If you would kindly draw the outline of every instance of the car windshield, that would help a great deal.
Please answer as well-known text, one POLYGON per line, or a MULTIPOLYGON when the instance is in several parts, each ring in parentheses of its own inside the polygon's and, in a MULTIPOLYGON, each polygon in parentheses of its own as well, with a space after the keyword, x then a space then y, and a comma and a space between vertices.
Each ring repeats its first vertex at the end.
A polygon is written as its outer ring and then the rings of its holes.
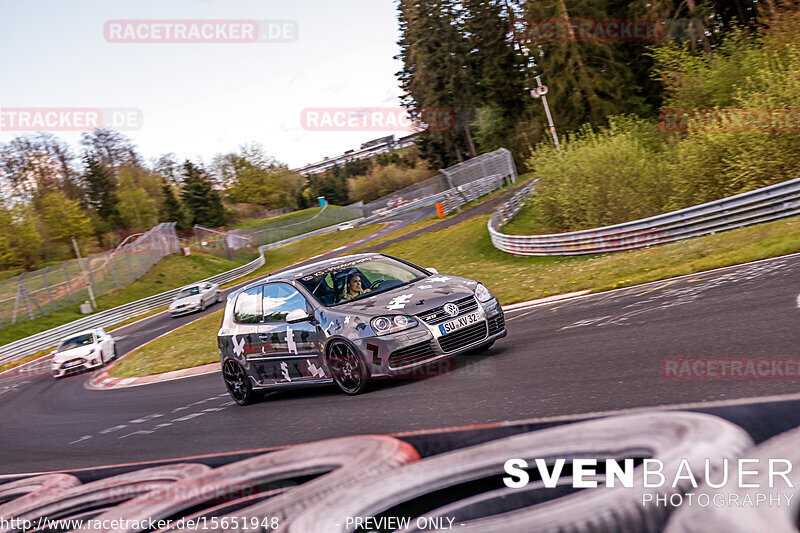
POLYGON ((58 351, 61 352, 69 350, 75 348, 89 345, 93 344, 93 337, 91 333, 80 335, 64 340, 59 347, 58 351))
POLYGON ((320 303, 326 306, 333 306, 378 294, 425 278, 426 274, 419 269, 392 258, 379 256, 354 259, 322 268, 318 271, 302 277, 299 281, 320 303))
POLYGON ((191 296, 198 295, 200 291, 199 292, 199 287, 195 286, 194 287, 190 287, 182 289, 178 294, 177 298, 183 298, 191 296))

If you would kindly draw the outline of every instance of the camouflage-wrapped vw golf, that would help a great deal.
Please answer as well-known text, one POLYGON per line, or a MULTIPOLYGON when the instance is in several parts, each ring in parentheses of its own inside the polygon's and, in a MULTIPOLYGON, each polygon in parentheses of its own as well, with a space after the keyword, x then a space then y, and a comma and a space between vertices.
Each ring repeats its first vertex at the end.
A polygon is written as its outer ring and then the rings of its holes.
POLYGON ((364 393, 373 379, 405 375, 419 367, 466 352, 486 349, 506 333, 503 313, 497 301, 486 287, 474 280, 439 274, 432 269, 424 269, 400 259, 380 254, 360 254, 329 260, 271 275, 234 292, 229 297, 218 339, 224 381, 232 398, 241 405, 251 404, 259 391, 288 387, 334 383, 347 394, 364 393))

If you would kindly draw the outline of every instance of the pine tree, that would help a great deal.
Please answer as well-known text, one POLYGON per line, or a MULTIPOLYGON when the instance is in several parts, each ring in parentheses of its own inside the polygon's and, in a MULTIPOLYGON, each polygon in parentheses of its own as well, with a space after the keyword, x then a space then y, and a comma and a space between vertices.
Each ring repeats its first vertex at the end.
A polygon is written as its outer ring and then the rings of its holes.
POLYGON ((477 107, 474 74, 467 67, 468 44, 459 30, 459 7, 454 0, 401 0, 399 4, 399 19, 402 35, 399 43, 401 51, 397 57, 403 61, 403 70, 397 75, 406 94, 402 103, 414 118, 431 126, 421 133, 419 144, 423 157, 434 167, 447 166, 475 155, 476 151, 470 125, 477 107))
POLYGON ((113 226, 118 224, 119 216, 117 207, 118 201, 116 194, 116 185, 109 171, 92 155, 86 155, 84 159, 86 170, 82 177, 85 193, 84 205, 95 211, 100 218, 113 226))
MULTIPOLYGON (((574 31, 569 31, 578 20, 602 21, 619 17, 609 9, 608 1, 576 0, 567 4, 566 0, 542 0, 527 3, 525 16, 529 25, 549 21, 562 25, 564 36, 559 38, 539 37, 536 31, 532 31, 529 40, 523 44, 531 51, 535 74, 542 75, 544 83, 549 87, 548 99, 556 127, 560 130, 575 130, 583 123, 603 124, 609 115, 624 113, 647 114, 629 65, 625 64, 618 50, 622 43, 583 38, 574 31)), ((641 43, 641 53, 645 51, 646 43, 641 43)), ((541 104, 537 101, 531 104, 541 108, 541 104)))
POLYGON ((189 229, 187 226, 186 215, 180 202, 174 193, 172 187, 169 182, 165 179, 162 186, 162 191, 164 198, 160 212, 160 219, 164 221, 176 223, 176 228, 180 230, 185 230, 189 229))
POLYGON ((530 97, 524 89, 524 63, 516 53, 513 39, 508 35, 514 14, 509 9, 505 0, 463 0, 464 16, 463 32, 468 43, 467 69, 472 72, 476 83, 475 90, 480 108, 478 112, 483 119, 475 135, 481 152, 486 152, 509 143, 509 137, 516 121, 520 119, 530 97))
POLYGON ((191 225, 199 224, 212 227, 221 226, 225 221, 225 211, 218 193, 212 187, 203 170, 187 160, 184 164, 184 183, 181 195, 184 204, 189 212, 191 225))

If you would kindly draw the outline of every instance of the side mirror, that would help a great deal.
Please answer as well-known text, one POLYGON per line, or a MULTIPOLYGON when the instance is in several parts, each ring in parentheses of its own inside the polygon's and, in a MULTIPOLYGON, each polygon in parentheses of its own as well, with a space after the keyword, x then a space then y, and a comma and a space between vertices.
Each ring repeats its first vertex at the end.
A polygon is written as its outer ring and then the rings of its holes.
POLYGON ((425 269, 430 272, 434 274, 439 274, 439 272, 436 268, 430 267, 426 267, 425 269))
POLYGON ((285 319, 287 323, 295 323, 307 321, 311 319, 311 316, 305 310, 301 309, 295 309, 287 314, 285 319))

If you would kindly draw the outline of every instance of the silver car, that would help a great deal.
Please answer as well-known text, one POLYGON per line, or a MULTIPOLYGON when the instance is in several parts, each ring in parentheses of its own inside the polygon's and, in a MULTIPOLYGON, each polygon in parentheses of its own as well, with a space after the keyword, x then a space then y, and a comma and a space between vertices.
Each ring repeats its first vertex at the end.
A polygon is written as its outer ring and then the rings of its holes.
POLYGON ((229 295, 218 339, 223 379, 232 398, 241 405, 252 403, 258 391, 334 383, 345 393, 356 394, 366 391, 373 379, 406 376, 424 366, 469 352, 488 349, 496 340, 506 335, 503 311, 491 292, 479 282, 461 277, 437 274, 433 269, 425 269, 400 259, 380 254, 360 254, 321 262, 269 276, 236 291, 229 295))
POLYGON ((55 378, 63 377, 69 374, 89 369, 99 368, 109 361, 116 359, 118 354, 115 340, 101 328, 87 330, 63 339, 56 350, 52 352, 51 369, 52 373, 55 378))
POLYGON ((221 301, 221 296, 218 284, 207 282, 203 282, 187 286, 181 289, 170 306, 168 311, 173 318, 181 315, 198 311, 202 311, 216 303, 221 301))

